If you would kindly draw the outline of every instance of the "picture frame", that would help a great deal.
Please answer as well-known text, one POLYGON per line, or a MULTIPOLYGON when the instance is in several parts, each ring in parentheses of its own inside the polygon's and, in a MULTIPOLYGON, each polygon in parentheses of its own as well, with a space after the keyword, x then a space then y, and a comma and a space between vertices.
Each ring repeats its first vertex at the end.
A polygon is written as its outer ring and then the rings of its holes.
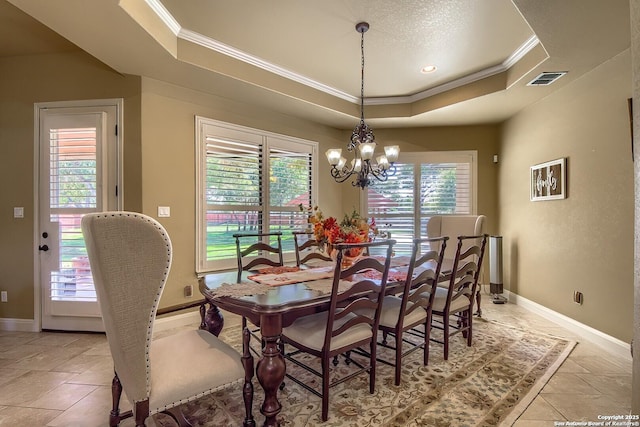
POLYGON ((566 178, 566 158, 562 158, 535 165, 530 167, 530 201, 538 201, 564 199, 566 198, 566 189, 567 185, 566 178))

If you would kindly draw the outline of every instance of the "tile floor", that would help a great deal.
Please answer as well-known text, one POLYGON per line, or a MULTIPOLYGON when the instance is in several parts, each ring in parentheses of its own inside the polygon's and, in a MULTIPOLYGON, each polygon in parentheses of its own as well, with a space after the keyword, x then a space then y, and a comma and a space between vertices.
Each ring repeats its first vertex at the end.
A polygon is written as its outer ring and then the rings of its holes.
MULTIPOLYGON (((113 375, 113 368, 105 338, 103 334, 0 332, 0 426, 38 426, 81 427, 106 426, 111 398, 110 386, 113 375)), ((631 405, 631 360, 610 354, 594 344, 586 342, 560 326, 513 304, 497 305, 483 302, 483 317, 525 327, 568 338, 580 342, 568 358, 514 425, 518 427, 553 427, 558 421, 598 421, 598 415, 629 414, 631 405)), ((229 326, 239 320, 228 314, 225 320, 229 326)), ((124 427, 134 426, 130 419, 120 424, 124 427)), ((122 409, 130 409, 129 405, 123 404, 122 409)))

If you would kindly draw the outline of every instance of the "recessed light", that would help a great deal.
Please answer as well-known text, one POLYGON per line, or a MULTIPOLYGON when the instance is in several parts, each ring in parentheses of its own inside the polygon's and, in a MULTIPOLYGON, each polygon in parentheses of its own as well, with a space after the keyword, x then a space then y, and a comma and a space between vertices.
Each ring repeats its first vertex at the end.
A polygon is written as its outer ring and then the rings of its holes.
POLYGON ((427 65, 421 69, 421 73, 425 74, 430 73, 436 71, 437 67, 434 65, 427 65))

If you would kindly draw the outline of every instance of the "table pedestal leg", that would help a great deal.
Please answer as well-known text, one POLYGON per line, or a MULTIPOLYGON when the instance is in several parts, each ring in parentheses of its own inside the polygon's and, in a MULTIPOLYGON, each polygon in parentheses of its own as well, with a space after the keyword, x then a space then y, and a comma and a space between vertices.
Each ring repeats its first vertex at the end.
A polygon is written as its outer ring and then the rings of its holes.
POLYGON ((218 337, 223 328, 224 324, 224 319, 221 312, 216 305, 208 301, 200 306, 201 322, 200 328, 208 331, 218 337), (207 303, 209 304, 209 309, 205 308, 207 303))
POLYGON ((262 316, 261 321, 261 330, 264 346, 262 350, 262 356, 257 365, 257 377, 259 382, 264 390, 265 396, 261 409, 261 413, 265 416, 265 421, 264 426, 274 427, 278 425, 277 416, 281 410, 281 405, 277 398, 277 394, 280 384, 284 381, 286 367, 284 359, 278 348, 278 342, 282 330, 281 319, 278 317, 262 316))

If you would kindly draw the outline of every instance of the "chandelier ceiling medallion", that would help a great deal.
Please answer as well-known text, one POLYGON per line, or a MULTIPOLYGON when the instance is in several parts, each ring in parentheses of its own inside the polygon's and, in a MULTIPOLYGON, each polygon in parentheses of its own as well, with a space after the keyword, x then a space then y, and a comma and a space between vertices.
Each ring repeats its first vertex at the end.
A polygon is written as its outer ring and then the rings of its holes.
POLYGON ((364 34, 369 28, 369 23, 360 21, 355 28, 361 35, 361 116, 359 124, 354 129, 350 141, 347 146, 347 150, 353 153, 354 157, 347 166, 347 158, 342 156, 342 149, 330 149, 325 152, 331 168, 331 174, 335 181, 341 183, 353 176, 352 185, 363 189, 371 184, 373 178, 381 182, 385 181, 396 173, 395 163, 398 159, 399 149, 398 145, 384 147, 385 154, 379 156, 373 161, 376 145, 373 130, 364 122, 364 34))

